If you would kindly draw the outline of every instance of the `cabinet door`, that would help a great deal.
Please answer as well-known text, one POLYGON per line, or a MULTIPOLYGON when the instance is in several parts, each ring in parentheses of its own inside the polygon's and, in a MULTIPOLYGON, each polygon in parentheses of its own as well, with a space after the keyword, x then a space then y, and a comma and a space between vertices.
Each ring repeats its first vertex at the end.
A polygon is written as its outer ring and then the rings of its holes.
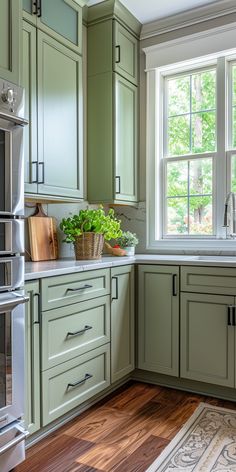
POLYGON ((114 44, 115 50, 113 55, 114 59, 114 71, 118 73, 136 85, 138 84, 138 40, 125 28, 119 23, 116 20, 114 23, 114 37, 115 39, 114 44))
POLYGON ((234 304, 234 297, 191 293, 181 293, 181 377, 223 386, 234 387, 234 327, 228 325, 228 306, 234 304))
POLYGON ((111 313, 111 381, 115 382, 134 370, 134 266, 124 266, 122 267, 118 267, 111 270, 112 282, 111 313))
POLYGON ((137 124, 138 108, 137 110, 138 94, 138 88, 117 74, 115 74, 115 158, 115 200, 122 201, 127 201, 134 202, 138 200, 137 194, 138 164, 137 154, 138 150, 137 124))
POLYGON ((26 293, 29 297, 29 301, 26 305, 26 319, 25 328, 26 350, 26 381, 25 410, 26 412, 25 417, 26 427, 31 434, 37 431, 40 427, 40 377, 39 336, 39 311, 38 304, 39 282, 29 282, 25 284, 26 293))
POLYGON ((138 269, 139 273, 139 278, 138 285, 139 289, 138 296, 138 305, 139 309, 138 318, 138 367, 142 369, 168 375, 179 376, 179 298, 178 294, 179 268, 172 266, 162 266, 140 265, 138 269))
POLYGON ((56 40, 61 41, 67 46, 76 50, 76 52, 82 53, 82 9, 78 2, 79 1, 67 0, 41 0, 41 15, 38 19, 37 25, 47 33, 53 36, 56 40))
POLYGON ((25 113, 26 117, 29 121, 29 125, 24 128, 24 158, 25 190, 26 192, 37 193, 37 100, 36 77, 36 28, 25 21, 23 23, 23 33, 22 48, 23 50, 21 78, 21 83, 25 90, 25 113))
POLYGON ((20 27, 20 0, 1 0, 0 5, 0 77, 15 83, 19 83, 20 76, 19 69, 20 45, 20 36, 21 32, 20 27))
POLYGON ((42 194, 76 198, 83 198, 83 150, 82 141, 83 137, 82 70, 82 58, 44 33, 38 31, 38 161, 39 171, 38 192, 42 194))

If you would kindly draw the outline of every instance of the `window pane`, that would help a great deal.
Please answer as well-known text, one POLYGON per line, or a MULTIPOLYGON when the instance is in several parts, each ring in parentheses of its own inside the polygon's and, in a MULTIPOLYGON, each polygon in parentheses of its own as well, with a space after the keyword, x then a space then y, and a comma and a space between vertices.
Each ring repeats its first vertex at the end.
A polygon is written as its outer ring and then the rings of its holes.
POLYGON ((232 119, 233 120, 232 127, 233 136, 232 143, 234 149, 236 146, 236 108, 234 107, 232 111, 232 116, 233 114, 232 119))
POLYGON ((194 74, 192 76, 192 110, 193 112, 206 110, 211 109, 215 109, 216 105, 216 71, 212 70, 194 74))
POLYGON ((169 235, 188 234, 188 202, 187 198, 171 198, 167 200, 167 232, 169 235))
POLYGON ((212 194, 212 159, 198 159, 190 161, 189 179, 190 181, 190 194, 212 194))
POLYGON ((190 197, 189 202, 189 235, 212 235, 212 197, 210 196, 203 197, 199 196, 200 197, 190 197))
POLYGON ((236 192, 236 155, 231 157, 231 191, 236 192))
POLYGON ((178 162, 168 162, 167 167, 167 195, 172 197, 177 196, 186 196, 188 193, 188 161, 180 161, 178 162))
POLYGON ((190 153, 190 120, 189 116, 182 116, 171 118, 169 118, 168 123, 168 155, 182 155, 190 153))
POLYGON ((192 152, 195 153, 208 152, 215 151, 216 136, 215 135, 215 112, 205 112, 192 115, 192 152))
POLYGON ((233 101, 233 105, 236 105, 236 66, 235 64, 232 68, 232 75, 233 87, 232 85, 233 91, 232 95, 233 101))
POLYGON ((175 115, 179 115, 183 113, 190 113, 190 76, 186 77, 181 77, 173 79, 167 80, 168 90, 168 116, 175 115))

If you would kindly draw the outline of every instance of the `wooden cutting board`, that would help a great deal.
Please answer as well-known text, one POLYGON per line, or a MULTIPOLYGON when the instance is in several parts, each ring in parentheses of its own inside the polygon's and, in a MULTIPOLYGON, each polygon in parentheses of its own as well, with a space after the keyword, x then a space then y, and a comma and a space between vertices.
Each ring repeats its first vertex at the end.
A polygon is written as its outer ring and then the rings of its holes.
POLYGON ((37 204, 36 211, 34 215, 28 218, 29 237, 31 258, 33 262, 34 261, 54 260, 58 258, 58 245, 56 229, 56 223, 54 217, 48 217, 43 211, 41 204, 37 204))

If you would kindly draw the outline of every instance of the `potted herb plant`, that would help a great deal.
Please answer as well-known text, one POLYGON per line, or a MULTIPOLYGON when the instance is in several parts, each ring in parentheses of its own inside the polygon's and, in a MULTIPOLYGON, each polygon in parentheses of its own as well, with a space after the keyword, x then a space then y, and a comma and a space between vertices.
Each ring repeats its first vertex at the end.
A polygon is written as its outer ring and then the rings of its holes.
POLYGON ((104 240, 107 240, 119 238, 122 234, 120 227, 120 222, 114 215, 114 210, 110 209, 106 215, 102 206, 97 209, 92 209, 80 210, 79 214, 74 216, 61 219, 60 228, 66 236, 64 242, 69 243, 73 243, 74 247, 76 260, 96 259, 100 259, 103 250, 104 240))
POLYGON ((135 253, 135 247, 138 243, 139 241, 135 233, 129 232, 131 231, 125 231, 127 232, 123 232, 121 236, 117 238, 117 244, 123 249, 125 249, 127 257, 128 256, 133 256, 135 253))

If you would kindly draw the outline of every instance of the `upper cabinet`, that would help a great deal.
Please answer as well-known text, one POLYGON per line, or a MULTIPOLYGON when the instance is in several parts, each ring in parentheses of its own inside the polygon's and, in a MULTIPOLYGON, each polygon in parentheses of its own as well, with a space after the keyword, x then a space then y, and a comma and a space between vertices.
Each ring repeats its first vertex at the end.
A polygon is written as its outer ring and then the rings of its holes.
POLYGON ((138 59, 140 24, 118 0, 111 0, 93 6, 88 9, 88 201, 95 202, 134 204, 138 202, 138 74, 138 59))
POLYGON ((1 0, 0 5, 0 77, 14 83, 19 83, 20 73, 19 68, 20 46, 20 36, 21 32, 20 17, 20 0, 1 0))
POLYGON ((82 8, 80 2, 76 0, 23 0, 23 15, 25 19, 35 25, 40 29, 50 35, 55 39, 64 43, 68 47, 72 48, 78 53, 82 54, 82 8))
MULTIPOLYGON (((83 99, 82 76, 82 57, 72 49, 27 21, 23 20, 22 60, 23 64, 21 76, 21 82, 25 89, 25 98, 26 116, 29 120, 29 126, 25 133, 24 145, 25 157, 25 190, 28 197, 39 196, 63 200, 68 199, 83 199, 83 99)), ((67 5, 74 2, 53 2, 59 5, 62 3, 67 5)), ((27 9, 31 4, 25 1, 23 6, 27 9)), ((41 2, 42 8, 45 2, 41 2)))

